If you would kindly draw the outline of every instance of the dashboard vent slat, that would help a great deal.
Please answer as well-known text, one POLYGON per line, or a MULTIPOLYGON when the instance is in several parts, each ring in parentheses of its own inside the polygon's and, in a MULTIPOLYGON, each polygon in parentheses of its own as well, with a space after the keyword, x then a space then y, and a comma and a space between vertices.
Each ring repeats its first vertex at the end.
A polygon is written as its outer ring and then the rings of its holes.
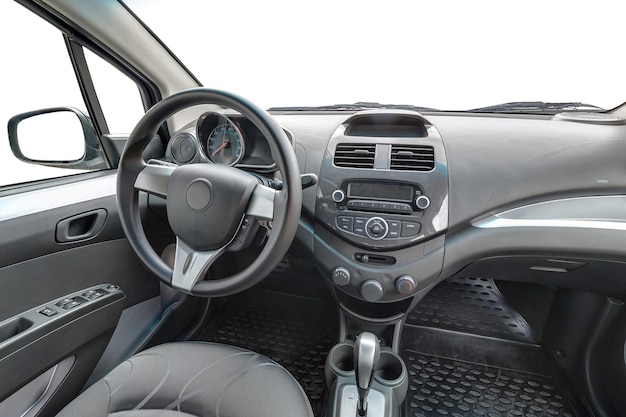
POLYGON ((391 150, 391 160, 390 169, 393 170, 429 171, 433 170, 435 166, 434 148, 432 146, 418 145, 392 145, 391 150))
POLYGON ((345 143, 343 144, 338 144, 335 151, 334 161, 335 167, 372 169, 374 167, 374 163, 376 150, 376 144, 363 144, 345 143))

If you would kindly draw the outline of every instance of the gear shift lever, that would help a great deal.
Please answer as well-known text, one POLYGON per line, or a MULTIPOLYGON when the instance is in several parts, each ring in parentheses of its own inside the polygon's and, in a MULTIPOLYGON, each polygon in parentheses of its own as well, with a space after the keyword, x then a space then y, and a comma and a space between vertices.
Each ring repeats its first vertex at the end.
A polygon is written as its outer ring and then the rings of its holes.
POLYGON ((367 397, 371 387, 376 363, 380 357, 380 346, 378 338, 373 334, 368 332, 364 332, 357 336, 354 346, 354 366, 356 377, 356 382, 359 398, 357 406, 357 411, 359 416, 365 416, 367 413, 367 397))

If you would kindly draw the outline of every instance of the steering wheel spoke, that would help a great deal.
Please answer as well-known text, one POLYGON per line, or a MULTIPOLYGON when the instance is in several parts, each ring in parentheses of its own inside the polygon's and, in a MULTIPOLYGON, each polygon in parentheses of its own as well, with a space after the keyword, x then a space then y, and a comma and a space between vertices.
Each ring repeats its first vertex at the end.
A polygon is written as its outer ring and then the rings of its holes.
POLYGON ((207 251, 196 251, 177 237, 176 242, 175 259, 171 282, 171 286, 185 293, 192 294, 192 290, 196 283, 202 279, 210 267, 225 251, 224 247, 215 250, 207 251))
POLYGON ((252 216, 260 220, 273 220, 274 216, 276 195, 277 191, 272 188, 259 184, 255 188, 249 202, 246 212, 247 215, 252 216))
POLYGON ((167 197, 167 190, 169 179, 176 167, 171 166, 151 165, 147 165, 138 175, 134 185, 136 189, 143 191, 162 197, 167 197))

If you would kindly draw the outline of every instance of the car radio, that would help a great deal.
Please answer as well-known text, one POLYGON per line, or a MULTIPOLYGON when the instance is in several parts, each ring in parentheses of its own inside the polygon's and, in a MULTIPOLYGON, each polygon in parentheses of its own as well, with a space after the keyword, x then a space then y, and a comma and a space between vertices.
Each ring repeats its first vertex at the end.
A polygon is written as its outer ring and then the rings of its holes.
POLYGON ((414 211, 422 211, 430 206, 430 200, 416 184, 378 181, 370 181, 361 180, 345 182, 332 193, 332 200, 336 203, 339 210, 354 209, 354 210, 378 212, 384 213, 413 214, 414 211))
POLYGON ((343 182, 332 191, 322 210, 318 211, 318 218, 330 228, 336 231, 346 240, 372 248, 390 248, 405 245, 420 237, 422 226, 420 222, 424 212, 431 204, 430 199, 425 194, 419 184, 407 182, 361 179, 350 179, 343 182))

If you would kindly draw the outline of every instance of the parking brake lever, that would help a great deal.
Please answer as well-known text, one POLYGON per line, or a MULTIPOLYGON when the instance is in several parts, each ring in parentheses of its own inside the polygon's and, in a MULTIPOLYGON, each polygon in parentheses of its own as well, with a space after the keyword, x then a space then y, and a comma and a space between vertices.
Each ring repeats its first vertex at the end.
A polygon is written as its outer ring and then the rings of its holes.
POLYGON ((365 416, 367 413, 367 399, 372 383, 376 364, 380 357, 380 344, 378 338, 373 334, 369 332, 364 332, 357 336, 354 346, 354 365, 357 389, 359 397, 357 405, 357 411, 359 416, 365 416))

